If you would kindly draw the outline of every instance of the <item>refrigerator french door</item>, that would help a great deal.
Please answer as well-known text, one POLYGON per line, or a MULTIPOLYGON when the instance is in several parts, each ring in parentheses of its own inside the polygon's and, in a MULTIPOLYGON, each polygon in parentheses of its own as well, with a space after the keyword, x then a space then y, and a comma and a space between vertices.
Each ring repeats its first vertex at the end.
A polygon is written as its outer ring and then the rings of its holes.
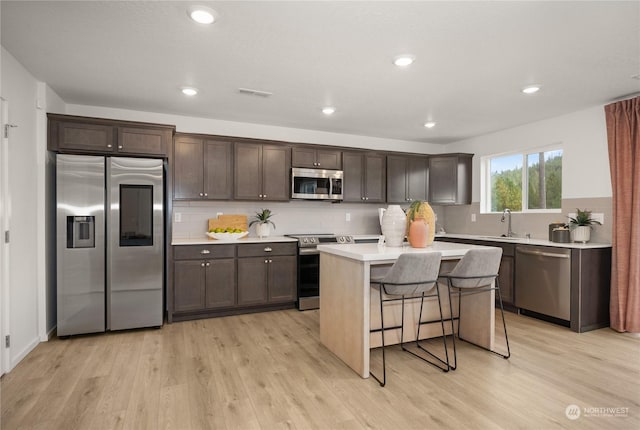
POLYGON ((164 238, 163 215, 163 160, 150 159, 57 154, 56 158, 57 276, 57 331, 60 336, 144 327, 161 326, 163 321, 163 242, 164 238))

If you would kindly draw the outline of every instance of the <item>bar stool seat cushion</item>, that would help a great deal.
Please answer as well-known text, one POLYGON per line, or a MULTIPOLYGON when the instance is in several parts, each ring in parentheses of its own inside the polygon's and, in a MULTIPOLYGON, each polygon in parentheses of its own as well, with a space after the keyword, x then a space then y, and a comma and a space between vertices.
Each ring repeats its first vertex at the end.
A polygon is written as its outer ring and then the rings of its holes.
POLYGON ((434 288, 437 278, 441 260, 441 253, 407 253, 401 254, 385 276, 379 278, 371 279, 370 282, 376 284, 383 284, 386 295, 407 295, 420 294, 429 291, 434 288))
POLYGON ((495 247, 475 249, 469 250, 451 272, 444 276, 450 278, 452 286, 456 288, 476 288, 489 285, 495 279, 495 275, 498 274, 503 249, 495 247), (493 275, 488 277, 480 277, 488 274, 493 275))

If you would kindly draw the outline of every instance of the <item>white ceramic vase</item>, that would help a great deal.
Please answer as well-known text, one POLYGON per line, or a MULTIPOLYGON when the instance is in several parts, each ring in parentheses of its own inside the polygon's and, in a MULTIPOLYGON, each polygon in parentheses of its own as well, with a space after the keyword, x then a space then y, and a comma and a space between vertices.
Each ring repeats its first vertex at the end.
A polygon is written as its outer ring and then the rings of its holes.
POLYGON ((256 224, 256 233, 260 238, 267 237, 270 235, 270 224, 266 223, 260 223, 256 224))
POLYGON ((382 233, 385 237, 385 242, 387 246, 394 247, 402 247, 406 230, 406 215, 399 205, 389 205, 383 215, 381 227, 382 233))
POLYGON ((571 232, 573 242, 580 242, 585 243, 590 240, 591 226, 576 226, 571 232))

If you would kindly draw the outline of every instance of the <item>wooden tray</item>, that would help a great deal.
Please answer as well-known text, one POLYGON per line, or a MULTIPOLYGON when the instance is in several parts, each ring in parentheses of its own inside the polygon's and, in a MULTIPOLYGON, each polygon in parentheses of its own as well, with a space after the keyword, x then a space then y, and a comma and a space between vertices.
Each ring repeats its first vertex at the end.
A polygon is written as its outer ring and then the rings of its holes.
POLYGON ((222 228, 224 229, 229 228, 240 229, 243 231, 248 231, 248 223, 246 215, 221 215, 216 219, 208 219, 208 227, 207 231, 217 228, 222 228))

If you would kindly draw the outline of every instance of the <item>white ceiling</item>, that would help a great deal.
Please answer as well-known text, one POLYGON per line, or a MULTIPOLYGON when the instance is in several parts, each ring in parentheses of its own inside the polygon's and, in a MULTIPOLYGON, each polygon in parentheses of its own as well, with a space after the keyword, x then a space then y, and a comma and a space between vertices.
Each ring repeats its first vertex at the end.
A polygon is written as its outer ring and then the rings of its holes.
POLYGON ((640 91, 640 80, 631 77, 640 74, 640 1, 417 2, 379 1, 328 2, 302 1, 295 2, 247 1, 223 2, 179 1, 1 1, 1 44, 38 79, 48 83, 67 103, 92 105, 436 143, 445 143, 572 112, 608 102, 640 91), (190 21, 185 10, 193 4, 206 4, 219 12, 218 22, 208 27, 190 21), (392 64, 393 57, 407 52, 417 57, 412 67, 402 70, 392 64), (273 96, 265 98, 237 93, 239 86, 272 92, 273 96), (520 93, 521 86, 538 82, 544 89, 531 97, 520 93), (195 86, 202 92, 194 98, 187 98, 178 91, 183 86, 195 86), (329 118, 320 113, 324 105, 334 105, 338 111, 329 118), (429 130, 422 126, 428 120, 437 120, 437 126, 429 130))

